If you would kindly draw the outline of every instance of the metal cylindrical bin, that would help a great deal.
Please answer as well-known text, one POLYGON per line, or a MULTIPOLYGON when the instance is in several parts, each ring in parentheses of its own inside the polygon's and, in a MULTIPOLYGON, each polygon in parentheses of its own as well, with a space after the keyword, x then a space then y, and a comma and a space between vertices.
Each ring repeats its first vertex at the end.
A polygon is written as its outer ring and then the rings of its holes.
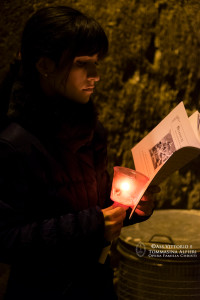
POLYGON ((122 229, 119 239, 117 249, 120 255, 118 274, 118 284, 117 291, 119 300, 162 300, 187 300, 191 299, 195 300, 200 299, 200 210, 156 210, 148 221, 126 227, 122 229))

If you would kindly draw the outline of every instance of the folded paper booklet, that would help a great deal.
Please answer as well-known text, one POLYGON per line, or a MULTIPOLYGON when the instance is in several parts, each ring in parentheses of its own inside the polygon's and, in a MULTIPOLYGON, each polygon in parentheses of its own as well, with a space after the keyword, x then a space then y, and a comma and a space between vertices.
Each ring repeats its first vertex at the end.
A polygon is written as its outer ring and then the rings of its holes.
POLYGON ((145 188, 144 192, 149 185, 159 184, 174 172, 182 167, 195 158, 200 154, 200 113, 197 111, 188 118, 183 102, 180 102, 158 125, 135 146, 131 149, 136 170, 146 175, 150 179, 145 188))

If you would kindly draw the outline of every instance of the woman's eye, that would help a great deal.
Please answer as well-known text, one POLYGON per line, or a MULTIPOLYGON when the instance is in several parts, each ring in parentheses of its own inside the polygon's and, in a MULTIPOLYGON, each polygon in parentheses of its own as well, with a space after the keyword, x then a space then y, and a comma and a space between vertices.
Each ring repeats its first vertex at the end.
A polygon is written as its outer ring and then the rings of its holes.
POLYGON ((90 63, 91 62, 85 61, 77 61, 75 62, 76 66, 81 67, 85 67, 90 65, 91 64, 91 65, 94 64, 96 66, 100 65, 99 64, 99 62, 96 62, 92 63, 94 62, 90 63))
POLYGON ((76 61, 76 65, 80 67, 84 67, 87 63, 88 62, 80 61, 76 61))

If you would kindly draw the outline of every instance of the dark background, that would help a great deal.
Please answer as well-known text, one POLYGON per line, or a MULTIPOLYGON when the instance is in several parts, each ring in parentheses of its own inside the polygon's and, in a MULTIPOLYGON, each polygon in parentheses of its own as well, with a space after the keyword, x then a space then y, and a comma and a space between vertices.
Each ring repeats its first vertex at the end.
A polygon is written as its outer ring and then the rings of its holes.
MULTIPOLYGON (((196 110, 200 110, 200 15, 200 1, 196 0, 111 0, 107 1, 97 0, 59 0, 55 1, 45 0, 41 1, 27 0, 4 1, 0 0, 0 81, 3 79, 19 49, 21 33, 25 23, 31 14, 43 6, 56 5, 68 5, 81 10, 97 19, 104 28, 108 36, 110 44, 109 54, 100 66, 101 80, 98 85, 95 100, 99 108, 100 118, 108 131, 108 140, 109 170, 111 177, 113 173, 113 166, 118 165, 134 168, 131 152, 131 148, 138 142, 164 118, 179 102, 183 101, 189 115, 196 110)), ((198 158, 177 172, 160 185, 162 189, 157 198, 157 208, 178 208, 183 209, 200 208, 200 159, 198 158)), ((7 275, 2 266, 2 277, 4 282, 7 275)), ((3 290, 0 276, 0 295, 3 290)))

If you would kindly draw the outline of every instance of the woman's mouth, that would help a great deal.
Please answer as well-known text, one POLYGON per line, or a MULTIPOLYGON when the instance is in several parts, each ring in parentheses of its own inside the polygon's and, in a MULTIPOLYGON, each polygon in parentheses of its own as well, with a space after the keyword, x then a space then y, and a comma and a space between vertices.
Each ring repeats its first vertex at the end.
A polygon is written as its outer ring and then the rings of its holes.
POLYGON ((84 92, 93 93, 94 89, 94 87, 90 87, 83 89, 84 92))

